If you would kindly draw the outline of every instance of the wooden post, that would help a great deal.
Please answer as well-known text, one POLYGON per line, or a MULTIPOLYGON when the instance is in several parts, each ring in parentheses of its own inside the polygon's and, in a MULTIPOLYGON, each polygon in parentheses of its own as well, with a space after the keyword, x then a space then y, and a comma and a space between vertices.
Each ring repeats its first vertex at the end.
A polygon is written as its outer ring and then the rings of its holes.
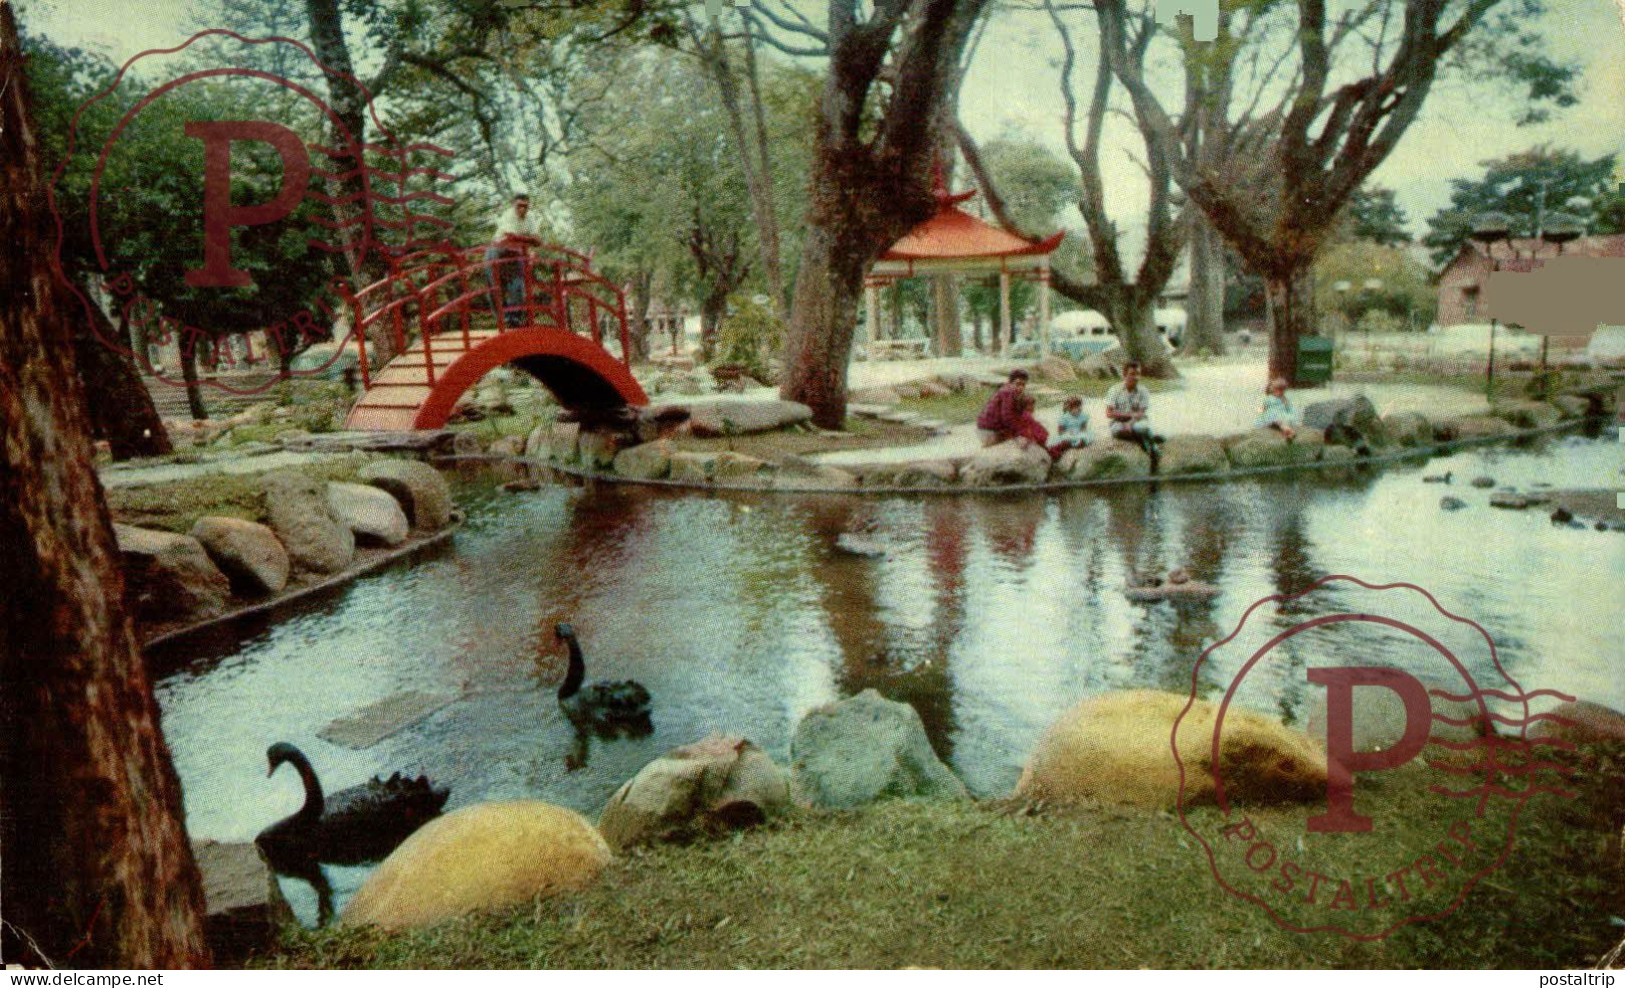
POLYGON ((1040 267, 1039 292, 1040 320, 1039 324, 1041 357, 1049 355, 1051 328, 1050 271, 1047 257, 1040 267))
POLYGON ((1010 278, 1008 271, 1001 270, 999 276, 1000 304, 1000 317, 998 342, 994 349, 995 354, 1001 353, 1005 343, 1010 340, 1011 328, 1010 278))

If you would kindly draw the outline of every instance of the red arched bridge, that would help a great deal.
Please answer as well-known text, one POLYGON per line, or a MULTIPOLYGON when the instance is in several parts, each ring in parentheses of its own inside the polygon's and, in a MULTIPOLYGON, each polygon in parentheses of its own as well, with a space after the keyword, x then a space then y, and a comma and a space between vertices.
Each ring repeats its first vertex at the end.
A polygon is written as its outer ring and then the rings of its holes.
POLYGON ((429 249, 393 260, 391 275, 354 295, 350 304, 363 392, 346 419, 345 429, 377 431, 438 429, 445 424, 459 398, 494 367, 512 365, 539 379, 567 409, 608 412, 649 402, 628 368, 630 348, 625 299, 620 288, 593 271, 588 256, 551 245, 496 259, 494 271, 484 259, 485 247, 429 249), (394 357, 376 370, 369 370, 368 340, 392 340, 394 357), (618 357, 605 348, 606 335, 616 346, 618 357))

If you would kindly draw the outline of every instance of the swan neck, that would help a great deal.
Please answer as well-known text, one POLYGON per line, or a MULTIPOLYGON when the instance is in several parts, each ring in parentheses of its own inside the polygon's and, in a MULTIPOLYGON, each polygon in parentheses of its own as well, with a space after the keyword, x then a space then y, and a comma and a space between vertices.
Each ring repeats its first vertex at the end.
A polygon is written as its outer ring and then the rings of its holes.
POLYGON ((313 768, 303 754, 297 752, 288 760, 293 764, 301 779, 305 793, 305 802, 298 815, 302 818, 318 818, 323 814, 325 807, 324 795, 319 781, 313 768))
POLYGON ((584 680, 585 672, 583 655, 578 642, 573 636, 566 640, 568 651, 568 667, 566 676, 558 691, 559 700, 566 699, 576 694, 579 690, 584 680))

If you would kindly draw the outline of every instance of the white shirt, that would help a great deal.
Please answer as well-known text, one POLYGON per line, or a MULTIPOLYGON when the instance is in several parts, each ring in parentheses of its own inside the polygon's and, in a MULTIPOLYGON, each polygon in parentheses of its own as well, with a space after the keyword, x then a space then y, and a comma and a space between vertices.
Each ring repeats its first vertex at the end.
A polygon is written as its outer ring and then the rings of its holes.
POLYGON ((520 218, 516 209, 511 206, 501 214, 496 223, 493 240, 500 240, 506 235, 524 236, 540 239, 538 225, 533 212, 527 211, 526 217, 520 218))
POLYGON ((1108 409, 1121 413, 1148 412, 1149 404, 1149 396, 1143 387, 1137 387, 1132 393, 1120 382, 1110 389, 1105 398, 1105 404, 1108 409))

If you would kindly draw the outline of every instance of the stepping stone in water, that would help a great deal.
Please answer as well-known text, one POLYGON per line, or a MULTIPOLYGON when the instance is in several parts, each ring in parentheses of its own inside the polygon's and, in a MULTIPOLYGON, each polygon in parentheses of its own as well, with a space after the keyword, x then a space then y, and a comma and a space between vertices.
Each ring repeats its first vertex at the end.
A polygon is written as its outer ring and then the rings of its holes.
POLYGON ((1483 488, 1485 489, 1494 487, 1496 483, 1493 478, 1486 476, 1475 477, 1471 482, 1471 485, 1476 488, 1483 488))
POLYGON ((333 744, 357 750, 363 750, 426 718, 451 702, 455 697, 405 690, 335 720, 318 732, 318 737, 333 744))
POLYGON ((1453 511, 1462 509, 1466 507, 1466 502, 1458 498, 1447 496, 1442 498, 1439 503, 1441 508, 1448 511, 1453 511))

